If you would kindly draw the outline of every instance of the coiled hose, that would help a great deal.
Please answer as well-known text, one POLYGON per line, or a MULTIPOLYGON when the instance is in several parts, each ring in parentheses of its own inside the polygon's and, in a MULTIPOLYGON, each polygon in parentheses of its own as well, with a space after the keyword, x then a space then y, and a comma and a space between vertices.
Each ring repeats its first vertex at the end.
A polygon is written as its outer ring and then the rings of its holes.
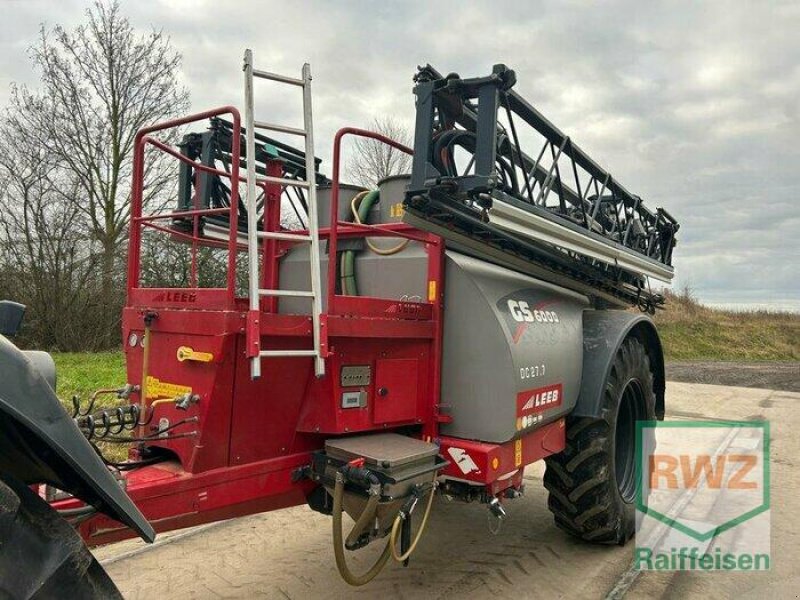
MULTIPOLYGON (((373 565, 365 573, 358 575, 354 574, 348 567, 344 553, 342 522, 343 507, 342 502, 344 490, 344 477, 341 473, 337 473, 333 497, 333 507, 332 511, 334 552, 337 569, 344 580, 349 584, 355 586, 362 586, 369 582, 377 576, 386 564, 391 556, 390 542, 387 543, 382 553, 373 565)), ((353 528, 348 538, 357 537, 372 520, 375 515, 380 495, 378 491, 371 490, 369 499, 362 513, 353 528)))
POLYGON ((435 473, 424 514, 420 526, 414 539, 405 553, 401 555, 397 550, 397 540, 404 518, 410 518, 410 516, 404 516, 401 510, 395 518, 390 535, 389 546, 391 550, 392 557, 398 562, 403 562, 409 558, 413 553, 425 529, 432 506, 436 488, 436 475, 435 473))
MULTIPOLYGON (((350 296, 359 296, 355 270, 356 250, 346 250, 341 253, 340 262, 340 287, 343 294, 350 296)), ((351 202, 351 212, 353 221, 358 224, 363 224, 367 222, 369 212, 379 197, 379 190, 359 192, 351 202)), ((383 248, 373 243, 369 238, 365 238, 366 244, 371 251, 382 256, 387 256, 395 254, 403 250, 409 243, 410 239, 404 239, 393 247, 383 248)))
MULTIPOLYGON (((380 195, 379 190, 374 190, 365 194, 361 193, 354 197, 351 203, 351 210, 356 223, 361 224, 365 223, 372 205, 379 199, 380 195)), ((406 238, 393 247, 388 248, 384 248, 377 246, 367 237, 366 242, 370 250, 379 255, 384 256, 392 255, 401 251, 407 246, 410 240, 406 238)))
MULTIPOLYGON (((344 545, 342 525, 343 499, 345 481, 342 473, 337 473, 333 497, 333 506, 332 511, 334 552, 337 569, 344 580, 349 584, 355 586, 362 586, 374 579, 385 566, 391 556, 398 562, 404 562, 412 555, 425 529, 431 511, 436 485, 436 474, 434 477, 424 515, 416 535, 408 550, 401 555, 396 548, 398 535, 404 518, 410 518, 400 513, 395 517, 390 536, 381 554, 373 565, 367 571, 360 575, 354 574, 348 567, 344 553, 344 545)), ((354 543, 375 518, 380 497, 380 491, 372 486, 370 490, 370 496, 364 509, 356 522, 347 538, 347 543, 354 543)))

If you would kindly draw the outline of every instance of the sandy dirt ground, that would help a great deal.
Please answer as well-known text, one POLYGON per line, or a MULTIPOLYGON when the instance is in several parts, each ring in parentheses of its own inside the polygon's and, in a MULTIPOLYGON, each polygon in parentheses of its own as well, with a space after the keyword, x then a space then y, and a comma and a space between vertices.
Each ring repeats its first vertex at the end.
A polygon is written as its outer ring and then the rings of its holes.
POLYGON ((767 419, 771 421, 772 535, 772 571, 759 573, 637 572, 631 569, 633 543, 621 548, 585 545, 556 529, 546 505, 546 494, 541 481, 543 469, 538 463, 527 470, 525 496, 508 504, 509 517, 497 536, 490 531, 486 507, 436 501, 429 528, 408 569, 391 563, 379 577, 363 588, 351 588, 342 582, 334 566, 330 519, 303 507, 248 517, 160 537, 153 547, 134 540, 94 550, 126 598, 132 600, 150 598, 202 599, 229 598, 443 598, 605 598, 625 580, 630 584, 623 595, 628 598, 797 598, 800 587, 800 536, 794 518, 800 510, 800 480, 795 464, 800 448, 798 405, 800 393, 670 382, 667 393, 668 419, 767 419))
POLYGON ((780 390, 785 391, 800 392, 800 362, 781 362, 773 361, 751 362, 725 361, 673 361, 666 364, 667 379, 671 381, 690 383, 694 383, 780 390))

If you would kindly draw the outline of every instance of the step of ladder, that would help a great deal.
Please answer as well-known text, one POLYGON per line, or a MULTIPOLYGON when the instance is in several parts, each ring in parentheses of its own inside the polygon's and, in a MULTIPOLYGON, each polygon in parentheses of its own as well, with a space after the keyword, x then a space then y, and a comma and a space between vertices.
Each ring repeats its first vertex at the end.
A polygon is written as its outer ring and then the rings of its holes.
POLYGON ((258 231, 256 235, 260 238, 281 240, 303 242, 311 242, 311 236, 307 235, 288 232, 270 232, 258 231))
POLYGON ((314 294, 310 291, 300 290, 267 289, 259 289, 258 292, 260 296, 291 297, 303 297, 314 298, 314 294))
POLYGON ((247 160, 246 191, 246 204, 248 213, 247 230, 249 297, 249 319, 253 324, 248 330, 248 348, 251 359, 251 375, 253 379, 260 377, 262 359, 277 357, 313 357, 315 361, 315 372, 318 378, 325 374, 325 364, 321 349, 320 315, 322 299, 315 172, 310 67, 307 63, 303 65, 301 79, 294 78, 253 68, 253 52, 247 49, 244 58, 246 154, 248 159, 255 155, 255 129, 262 129, 299 136, 305 139, 306 180, 297 180, 266 176, 256 176, 255 161, 247 160), (259 329, 260 297, 305 297, 311 299, 313 349, 261 350, 259 329), (258 239, 271 239, 310 243, 311 290, 288 290, 259 288, 259 262, 258 239), (271 183, 308 189, 308 234, 262 231, 257 231, 256 204, 256 183, 271 183), (304 125, 302 129, 268 122, 255 120, 253 85, 255 77, 302 88, 304 125))

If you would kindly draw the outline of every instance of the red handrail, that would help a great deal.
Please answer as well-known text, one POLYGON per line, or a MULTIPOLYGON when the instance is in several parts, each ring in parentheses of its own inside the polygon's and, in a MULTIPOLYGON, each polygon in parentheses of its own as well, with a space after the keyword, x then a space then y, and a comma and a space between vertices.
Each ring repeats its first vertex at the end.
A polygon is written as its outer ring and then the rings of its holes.
POLYGON ((201 215, 223 214, 231 210, 227 207, 221 208, 198 209, 183 211, 156 214, 145 216, 136 217, 135 220, 139 222, 146 223, 155 220, 172 219, 176 219, 201 215))
MULTIPOLYGON (((408 154, 413 155, 412 149, 384 135, 359 128, 346 127, 337 131, 334 138, 332 174, 331 205, 330 216, 331 214, 328 254, 328 269, 327 312, 335 315, 336 280, 338 228, 340 224, 338 218, 341 141, 345 135, 351 135, 373 139, 384 143, 408 154)), ((417 237, 398 230, 395 235, 412 239, 417 237)), ((366 229, 376 229, 372 225, 361 225, 366 229)), ((353 226, 353 223, 342 223, 347 226, 353 226)))
POLYGON ((163 230, 150 221, 162 218, 192 216, 194 220, 193 251, 193 260, 196 253, 197 221, 199 215, 229 212, 229 216, 228 263, 226 286, 229 303, 235 302, 236 263, 238 240, 238 215, 239 193, 238 189, 240 160, 240 144, 233 142, 231 153, 231 169, 230 173, 199 164, 159 141, 149 137, 149 134, 203 120, 220 115, 229 114, 233 122, 233 141, 239 140, 241 136, 241 119, 239 111, 234 106, 225 106, 152 125, 139 130, 135 137, 134 146, 131 221, 128 262, 128 301, 130 301, 130 290, 139 286, 139 280, 141 261, 141 231, 143 226, 149 226, 156 229, 163 230), (231 182, 230 207, 226 209, 200 209, 142 217, 144 176, 144 150, 148 143, 174 157, 203 171, 230 178, 231 182))
MULTIPOLYGON (((164 233, 176 238, 191 242, 196 240, 196 237, 188 233, 182 232, 172 228, 166 227, 150 222, 146 222, 145 225, 150 228, 164 233)), ((203 239, 203 245, 210 247, 224 249, 228 248, 228 241, 209 239, 203 239)), ((238 244, 237 246, 239 251, 246 251, 247 247, 246 244, 238 244)))

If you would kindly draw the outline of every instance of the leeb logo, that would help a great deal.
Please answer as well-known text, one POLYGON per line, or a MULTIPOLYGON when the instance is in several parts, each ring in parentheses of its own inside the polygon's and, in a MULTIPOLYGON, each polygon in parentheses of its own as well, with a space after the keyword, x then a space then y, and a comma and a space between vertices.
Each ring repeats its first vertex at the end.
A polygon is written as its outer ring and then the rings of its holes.
POLYGON ((770 526, 769 503, 769 427, 767 422, 666 421, 637 423, 637 464, 638 468, 636 544, 634 562, 637 568, 651 570, 763 570, 769 568, 769 540, 770 526))

